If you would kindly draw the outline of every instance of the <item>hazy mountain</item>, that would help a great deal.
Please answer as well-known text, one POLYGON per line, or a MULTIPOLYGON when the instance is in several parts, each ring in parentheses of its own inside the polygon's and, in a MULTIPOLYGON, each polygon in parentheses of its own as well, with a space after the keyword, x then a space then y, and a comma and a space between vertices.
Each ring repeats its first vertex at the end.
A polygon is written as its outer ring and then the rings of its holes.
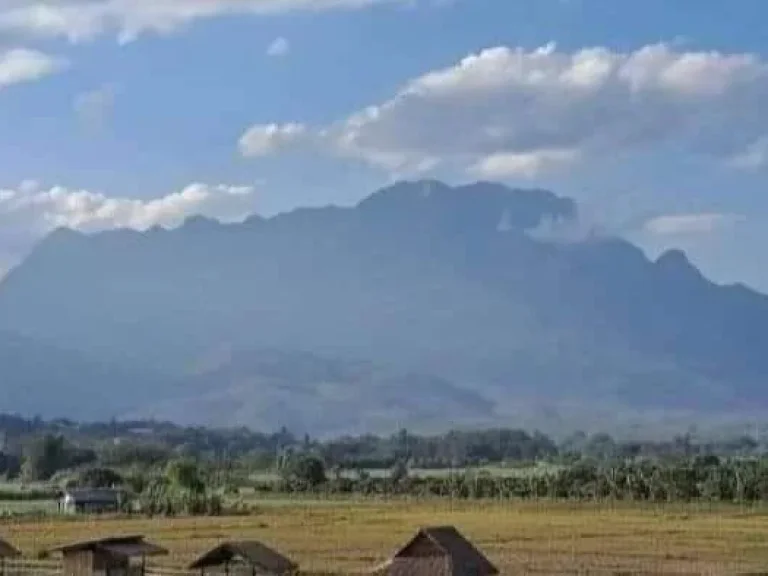
POLYGON ((16 412, 29 416, 54 417, 66 415, 74 419, 112 418, 134 407, 147 398, 151 391, 159 390, 160 394, 175 393, 173 383, 168 379, 161 380, 153 374, 107 364, 86 357, 80 353, 50 345, 6 332, 0 332, 0 406, 7 412, 16 412))
POLYGON ((761 348, 768 339, 768 298, 741 286, 717 286, 703 277, 681 252, 669 252, 653 262, 627 241, 580 233, 575 203, 542 190, 514 190, 486 182, 456 188, 430 181, 400 183, 371 195, 353 208, 302 209, 268 219, 254 217, 240 224, 225 225, 202 218, 191 219, 177 230, 119 231, 85 235, 62 229, 52 234, 0 284, 0 328, 52 343, 116 365, 139 366, 165 375, 168 382, 187 375, 184 385, 164 397, 180 397, 179 403, 153 403, 164 414, 187 414, 186 419, 229 422, 235 405, 238 423, 272 422, 280 412, 285 419, 333 429, 339 420, 358 426, 349 413, 359 407, 364 422, 378 398, 385 403, 385 388, 403 396, 398 415, 410 405, 413 417, 429 419, 429 400, 446 403, 444 419, 492 417, 483 400, 492 401, 499 419, 524 405, 545 411, 555 404, 714 411, 753 409, 765 405, 768 394, 761 385, 768 374, 768 357, 761 348), (312 369, 298 379, 291 371, 294 360, 284 360, 278 375, 264 376, 264 363, 249 364, 247 349, 313 353, 312 369), (333 382, 353 395, 338 403, 320 387, 325 362, 342 362, 348 372, 333 382), (216 364, 216 351, 238 349, 237 357, 216 364), (359 359, 372 362, 369 373, 355 372, 359 359), (462 393, 476 399, 465 406, 462 393))
POLYGON ((217 426, 227 422, 256 423, 264 430, 276 430, 285 425, 297 434, 309 431, 335 436, 351 433, 391 433, 395 427, 405 426, 414 430, 432 430, 443 428, 447 417, 456 425, 482 424, 494 419, 494 404, 475 392, 463 390, 447 380, 424 374, 404 373, 367 362, 323 358, 311 354, 261 349, 226 353, 220 364, 211 366, 188 378, 184 397, 163 402, 151 402, 126 416, 147 417, 189 425, 217 426))

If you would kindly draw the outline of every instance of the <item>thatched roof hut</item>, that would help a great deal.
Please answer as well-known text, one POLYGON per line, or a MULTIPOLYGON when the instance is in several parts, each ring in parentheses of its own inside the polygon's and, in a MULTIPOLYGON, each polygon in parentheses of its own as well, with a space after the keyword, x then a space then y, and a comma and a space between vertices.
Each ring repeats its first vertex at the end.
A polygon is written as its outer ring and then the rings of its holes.
POLYGON ((71 543, 51 549, 51 552, 60 552, 63 557, 63 576, 89 576, 99 573, 108 573, 113 570, 128 572, 132 561, 137 559, 141 562, 132 573, 145 574, 145 557, 168 554, 167 550, 157 545, 145 541, 143 536, 117 536, 71 543))
POLYGON ((6 559, 19 557, 22 555, 21 552, 5 540, 0 539, 0 575, 5 574, 5 563, 6 559))
POLYGON ((264 574, 282 576, 297 572, 298 568, 297 564, 272 548, 258 541, 226 541, 205 553, 188 566, 190 570, 200 570, 203 575, 208 568, 218 569, 228 575, 232 571, 249 575, 264 574))
POLYGON ((12 545, 6 541, 0 538, 0 559, 13 558, 21 556, 21 552, 12 545))
POLYGON ((372 570, 372 576, 494 576, 498 574, 498 569, 471 543, 453 526, 436 526, 421 528, 415 536, 386 562, 372 570))

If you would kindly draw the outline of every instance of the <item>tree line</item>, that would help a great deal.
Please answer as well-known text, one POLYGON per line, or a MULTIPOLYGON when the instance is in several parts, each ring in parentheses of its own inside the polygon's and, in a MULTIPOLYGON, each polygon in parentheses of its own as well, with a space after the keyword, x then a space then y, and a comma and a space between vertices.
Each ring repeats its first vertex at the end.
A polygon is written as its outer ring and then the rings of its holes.
MULTIPOLYGON (((399 462, 386 475, 372 475, 361 469, 346 475, 339 467, 329 471, 319 456, 312 454, 295 454, 285 461, 277 477, 271 480, 255 481, 238 486, 223 484, 215 469, 185 459, 169 463, 161 474, 128 476, 119 480, 120 484, 129 487, 134 499, 133 511, 151 515, 232 513, 237 507, 237 495, 244 489, 255 489, 257 494, 306 495, 320 496, 351 495, 362 497, 399 497, 514 500, 627 501, 660 503, 695 502, 750 504, 768 502, 768 458, 739 459, 699 456, 672 461, 643 461, 605 463, 582 461, 570 465, 545 467, 512 475, 502 475, 480 470, 414 475, 405 462, 399 462)), ((97 484, 104 481, 92 477, 90 481, 97 484)))
POLYGON ((501 499, 506 500, 547 499, 585 501, 594 500, 640 501, 657 503, 672 502, 721 502, 747 504, 768 501, 768 458, 720 458, 716 456, 697 456, 671 461, 654 461, 650 460, 606 462, 581 461, 568 465, 523 471, 515 475, 502 475, 484 471, 460 471, 439 475, 411 475, 406 464, 398 464, 385 476, 373 476, 362 471, 356 475, 327 474, 319 457, 304 456, 312 465, 305 463, 275 481, 256 483, 254 487, 262 492, 334 494, 355 494, 372 496, 401 495, 420 497, 446 497, 460 499, 501 499))
MULTIPOLYGON (((374 474, 363 468, 348 469, 337 465, 329 467, 318 452, 293 451, 282 455, 276 477, 258 479, 234 475, 230 469, 215 462, 178 458, 148 469, 129 469, 120 471, 100 466, 86 466, 68 478, 64 487, 118 487, 124 495, 120 508, 125 514, 164 515, 217 515, 246 512, 245 502, 254 503, 269 494, 321 496, 396 497, 515 500, 628 501, 660 503, 683 502, 717 502, 749 505, 768 501, 768 457, 724 457, 701 455, 672 459, 644 459, 603 461, 585 458, 566 464, 537 466, 501 474, 483 469, 457 469, 453 471, 414 470, 407 459, 399 460, 384 474, 374 474)), ((32 493, 18 492, 0 493, 0 499, 53 498, 55 493, 38 490, 32 493)))
POLYGON ((277 470, 288 453, 316 453, 329 468, 390 470, 397 462, 407 460, 412 468, 443 469, 490 465, 548 462, 568 464, 587 458, 602 461, 645 459, 676 459, 707 455, 728 456, 759 456, 766 447, 748 434, 711 440, 698 438, 693 434, 683 434, 665 441, 618 440, 607 434, 577 432, 558 441, 541 432, 510 428, 479 430, 455 430, 433 435, 416 434, 404 429, 387 436, 368 435, 321 440, 305 435, 295 435, 285 428, 271 433, 256 432, 243 428, 223 430, 179 426, 168 423, 148 421, 89 423, 83 424, 65 420, 47 421, 0 414, 0 473, 10 479, 20 478, 27 481, 45 481, 83 466, 102 466, 117 469, 135 468, 146 470, 162 466, 176 459, 185 458, 207 463, 222 469, 229 467, 240 471, 277 470))

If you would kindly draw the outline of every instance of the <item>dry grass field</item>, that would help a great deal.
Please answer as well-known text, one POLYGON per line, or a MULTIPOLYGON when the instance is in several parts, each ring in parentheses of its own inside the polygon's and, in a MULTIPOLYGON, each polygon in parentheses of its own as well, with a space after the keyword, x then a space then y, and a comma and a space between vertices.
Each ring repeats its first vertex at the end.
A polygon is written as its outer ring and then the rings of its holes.
POLYGON ((257 538, 273 545, 298 561, 306 572, 345 573, 360 571, 384 559, 420 526, 432 524, 454 524, 479 546, 505 573, 568 574, 578 573, 733 574, 768 570, 768 514, 723 507, 716 512, 677 505, 661 508, 630 506, 519 503, 501 504, 455 503, 445 502, 340 502, 332 504, 292 503, 265 505, 249 516, 214 518, 144 519, 85 519, 76 521, 53 517, 46 520, 5 522, 0 532, 29 555, 63 542, 115 534, 141 533, 171 549, 171 556, 158 561, 178 567, 223 538, 257 538))

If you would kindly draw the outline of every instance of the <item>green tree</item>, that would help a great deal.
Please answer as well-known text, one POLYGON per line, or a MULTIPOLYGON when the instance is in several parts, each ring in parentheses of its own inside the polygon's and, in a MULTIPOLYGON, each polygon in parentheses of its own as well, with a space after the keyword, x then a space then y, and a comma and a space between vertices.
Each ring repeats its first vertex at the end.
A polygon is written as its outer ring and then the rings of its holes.
POLYGON ((94 467, 83 470, 79 473, 75 480, 76 487, 87 488, 96 488, 117 487, 124 483, 122 476, 110 468, 100 467, 94 467))
POLYGON ((324 462, 318 456, 307 454, 299 454, 292 457, 283 468, 283 477, 290 482, 297 482, 310 488, 316 487, 326 482, 326 474, 324 462))
POLYGON ((171 484, 177 488, 192 494, 204 494, 206 487, 202 477, 200 469, 196 462, 186 459, 170 461, 166 469, 166 476, 171 484))
POLYGON ((47 434, 34 439, 24 448, 24 459, 22 473, 25 479, 29 481, 43 481, 48 480, 58 471, 66 467, 67 463, 67 457, 64 437, 47 434))

